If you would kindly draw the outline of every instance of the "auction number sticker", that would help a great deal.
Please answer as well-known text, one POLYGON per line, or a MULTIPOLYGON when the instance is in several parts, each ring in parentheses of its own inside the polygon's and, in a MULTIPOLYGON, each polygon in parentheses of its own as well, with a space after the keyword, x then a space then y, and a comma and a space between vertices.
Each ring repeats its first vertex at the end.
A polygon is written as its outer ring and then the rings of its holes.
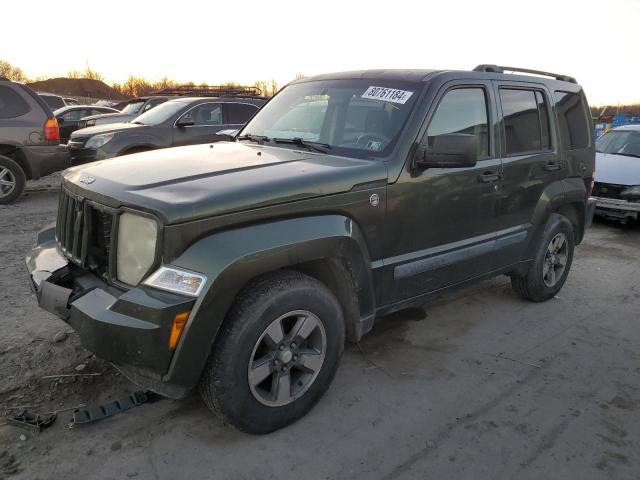
POLYGON ((381 100, 395 103, 404 104, 407 102, 414 92, 375 86, 371 86, 362 94, 361 98, 381 100))

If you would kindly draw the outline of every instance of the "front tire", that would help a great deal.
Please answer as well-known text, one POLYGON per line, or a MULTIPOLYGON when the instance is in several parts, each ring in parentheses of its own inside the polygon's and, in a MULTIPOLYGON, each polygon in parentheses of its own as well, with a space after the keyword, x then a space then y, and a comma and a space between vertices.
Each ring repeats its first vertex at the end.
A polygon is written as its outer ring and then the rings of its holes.
POLYGON ((327 390, 333 380, 344 348, 345 330, 342 310, 336 298, 323 283, 296 271, 283 271, 269 275, 254 283, 240 294, 221 328, 200 381, 199 390, 206 405, 229 423, 246 433, 263 434, 287 426, 306 414, 327 390))
POLYGON ((26 182, 26 177, 24 172, 18 163, 8 157, 0 156, 0 204, 9 204, 21 196, 25 188, 26 182))
POLYGON ((552 214, 546 225, 535 254, 534 262, 526 273, 522 275, 511 275, 512 288, 522 297, 533 302, 542 302, 554 297, 562 288, 568 276, 572 263, 575 243, 573 227, 567 218, 559 214, 552 214))

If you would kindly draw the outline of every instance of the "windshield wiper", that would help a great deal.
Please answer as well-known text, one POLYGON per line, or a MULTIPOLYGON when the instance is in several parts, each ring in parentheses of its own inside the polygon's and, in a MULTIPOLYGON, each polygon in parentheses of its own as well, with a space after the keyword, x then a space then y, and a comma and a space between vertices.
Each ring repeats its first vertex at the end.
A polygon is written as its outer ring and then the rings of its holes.
POLYGON ((261 144, 266 141, 270 140, 268 137, 263 135, 245 134, 235 138, 237 139, 235 140, 248 140, 261 144))
POLYGON ((141 125, 145 125, 144 123, 137 121, 133 121, 129 123, 141 125))
POLYGON ((299 137, 295 137, 290 139, 286 138, 275 138, 272 140, 276 143, 288 143, 308 148, 309 150, 313 150, 322 153, 327 153, 327 150, 333 148, 329 144, 304 140, 299 137))

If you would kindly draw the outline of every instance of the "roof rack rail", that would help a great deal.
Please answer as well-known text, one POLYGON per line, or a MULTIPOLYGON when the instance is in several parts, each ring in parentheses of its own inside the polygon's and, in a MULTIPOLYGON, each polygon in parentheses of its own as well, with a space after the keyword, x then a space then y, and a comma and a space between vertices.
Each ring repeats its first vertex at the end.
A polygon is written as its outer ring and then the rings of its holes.
POLYGON ((474 68, 473 71, 496 73, 505 73, 505 71, 520 73, 524 73, 545 76, 557 79, 558 80, 573 83, 577 83, 576 79, 570 76, 535 70, 522 68, 502 66, 487 64, 482 64, 474 68))
POLYGON ((225 96, 248 97, 258 97, 262 96, 262 92, 258 87, 236 86, 224 86, 218 85, 214 86, 206 85, 197 86, 187 85, 182 85, 171 87, 151 92, 150 95, 181 96, 207 96, 220 97, 225 96))

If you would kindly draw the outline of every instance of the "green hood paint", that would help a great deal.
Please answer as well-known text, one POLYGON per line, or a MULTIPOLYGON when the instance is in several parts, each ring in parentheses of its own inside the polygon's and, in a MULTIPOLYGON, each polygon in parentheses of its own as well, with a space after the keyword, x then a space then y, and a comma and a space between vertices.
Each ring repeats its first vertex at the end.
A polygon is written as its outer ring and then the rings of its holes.
POLYGON ((67 188, 86 197, 113 207, 126 206, 154 212, 168 224, 173 224, 225 214, 350 191, 356 185, 387 178, 386 166, 383 162, 325 155, 291 149, 242 143, 222 142, 214 145, 199 145, 166 149, 126 156, 72 168, 64 173, 64 183, 67 188), (89 176, 94 180, 89 184, 83 183, 89 176))

